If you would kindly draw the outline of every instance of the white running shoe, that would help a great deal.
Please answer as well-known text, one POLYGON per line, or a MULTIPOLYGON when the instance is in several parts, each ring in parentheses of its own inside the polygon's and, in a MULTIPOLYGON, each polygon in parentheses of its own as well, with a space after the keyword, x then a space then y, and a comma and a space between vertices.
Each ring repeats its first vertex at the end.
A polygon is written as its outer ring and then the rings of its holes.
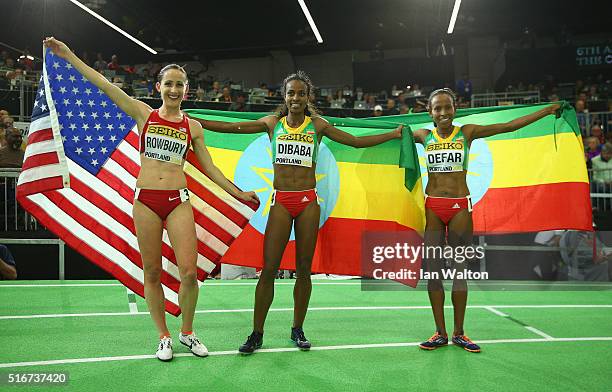
POLYGON ((156 354, 156 356, 159 360, 167 362, 173 359, 172 340, 169 336, 161 338, 156 354))
POLYGON ((181 332, 179 335, 179 341, 184 345, 190 348, 191 352, 195 355, 201 357, 205 357, 209 354, 206 346, 202 344, 194 333, 186 335, 181 332))

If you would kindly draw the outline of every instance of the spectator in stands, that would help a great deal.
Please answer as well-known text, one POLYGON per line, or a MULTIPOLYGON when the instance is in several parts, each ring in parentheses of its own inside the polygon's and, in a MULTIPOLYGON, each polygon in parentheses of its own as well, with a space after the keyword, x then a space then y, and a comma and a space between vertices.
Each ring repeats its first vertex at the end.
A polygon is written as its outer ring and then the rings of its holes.
POLYGON ((458 97, 462 97, 465 101, 469 101, 471 100, 472 90, 472 83, 469 79, 467 74, 463 74, 462 78, 456 81, 456 90, 458 97))
POLYGON ((9 55, 7 51, 6 50, 2 50, 4 51, 0 52, 0 66, 4 66, 6 65, 6 61, 9 57, 9 55))
POLYGON ((16 264, 14 259, 9 249, 4 245, 0 244, 0 279, 5 280, 15 280, 17 277, 16 264))
POLYGON ((601 149, 601 154, 592 158, 592 167, 593 171, 592 180, 596 184, 597 192, 602 191, 602 189, 607 189, 608 191, 612 191, 612 143, 605 143, 601 149))
POLYGON ((222 92, 220 86, 220 82, 218 81, 213 81, 211 90, 207 92, 207 96, 211 99, 209 100, 216 101, 221 95, 222 97, 222 92))
POLYGON ((14 59, 10 58, 6 58, 4 64, 4 68, 11 69, 11 70, 15 68, 15 63, 14 59))
POLYGON ((602 129, 600 123, 599 119, 598 121, 594 121, 593 125, 591 127, 590 136, 597 138, 599 144, 602 145, 605 143, 605 137, 602 129))
POLYGON ((231 90, 229 86, 225 86, 222 90, 222 95, 218 98, 218 102, 232 103, 232 99, 231 90))
POLYGON ((199 85, 198 86, 196 90, 196 101, 204 101, 206 96, 205 90, 199 85))
POLYGON ((592 159, 600 154, 601 150, 601 146, 597 138, 595 137, 587 137, 585 140, 585 144, 586 148, 585 157, 587 161, 591 161, 592 159))
POLYGON ((581 130, 581 134, 584 136, 586 135, 587 127, 587 111, 585 105, 585 101, 580 99, 578 99, 575 104, 575 109, 576 111, 578 124, 581 130))
POLYGON ((269 96, 267 97, 273 96, 273 94, 269 89, 267 85, 267 84, 262 82, 261 84, 260 82, 260 86, 259 88, 265 91, 265 96, 269 96))
POLYGON ((378 117, 383 115, 383 109, 381 105, 377 105, 374 107, 373 114, 374 117, 378 117))
POLYGON ((20 64, 18 64, 13 68, 15 69, 7 71, 5 76, 11 85, 11 90, 15 85, 16 87, 16 81, 20 80, 24 80, 25 72, 24 66, 20 64))
POLYGON ((393 99, 388 97, 385 109, 385 114, 388 115, 395 115, 399 114, 399 111, 397 107, 396 106, 396 101, 393 99))
POLYGON ((403 104, 400 105, 399 114, 409 114, 410 112, 410 110, 408 106, 409 105, 403 104))
POLYGON ((365 103, 365 108, 369 110, 373 110, 376 105, 376 95, 372 94, 367 94, 366 98, 365 99, 366 105, 365 103))
POLYGON ((560 241, 561 255, 566 264, 568 280, 589 281, 610 281, 609 264, 612 259, 612 253, 599 236, 597 231, 582 231, 568 230, 562 236, 560 241))
POLYGON ((97 52, 97 55, 96 60, 94 63, 94 69, 101 73, 104 70, 108 69, 108 63, 103 57, 102 53, 97 52))
POLYGON ((8 111, 4 109, 0 109, 0 122, 2 121, 5 116, 9 116, 9 112, 8 111))
POLYGON ((113 54, 111 58, 111 63, 110 61, 107 65, 107 69, 109 70, 113 70, 117 72, 122 70, 120 63, 119 65, 118 56, 115 54, 113 54))
POLYGON ((331 108, 341 108, 346 107, 347 103, 347 101, 344 96, 342 90, 337 90, 335 93, 333 98, 331 102, 331 108))
POLYGON ((14 127, 14 121, 12 117, 8 115, 7 115, 3 117, 2 120, 3 127, 7 130, 14 127))
POLYGON ((232 102, 228 109, 229 111, 242 112, 250 111, 249 105, 246 104, 246 94, 243 92, 239 92, 236 96, 235 102, 232 102))
POLYGON ((409 95, 413 97, 418 97, 423 95, 422 91, 419 84, 415 83, 414 85, 410 87, 409 95))
POLYGON ((24 157, 24 153, 20 148, 23 140, 21 131, 15 128, 6 129, 6 145, 0 148, 0 167, 5 168, 21 168, 24 157))
POLYGON ((416 113, 427 112, 427 103, 420 100, 416 100, 415 106, 413 110, 412 109, 412 113, 416 113))
POLYGON ((26 71, 29 71, 33 70, 34 64, 33 59, 34 61, 33 55, 32 57, 28 49, 25 49, 22 54, 18 59, 18 63, 22 65, 26 71))
POLYGON ((87 65, 91 66, 91 60, 87 51, 83 51, 81 57, 81 58, 87 65))
POLYGON ((599 100, 598 87, 596 84, 594 84, 589 87, 588 97, 589 95, 589 100, 590 100, 594 101, 599 100))

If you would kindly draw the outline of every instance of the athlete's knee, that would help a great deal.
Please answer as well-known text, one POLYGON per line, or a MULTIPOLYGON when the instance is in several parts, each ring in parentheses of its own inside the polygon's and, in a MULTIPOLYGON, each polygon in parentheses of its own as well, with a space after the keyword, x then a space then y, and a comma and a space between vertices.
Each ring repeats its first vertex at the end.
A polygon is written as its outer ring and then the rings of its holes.
POLYGON ((429 279, 427 284, 428 290, 429 291, 444 291, 444 289, 443 284, 441 279, 429 279))
POLYGON ((311 280, 311 272, 310 268, 298 268, 300 269, 296 269, 296 280, 308 282, 312 281, 311 280))
POLYGON ((278 267, 274 266, 265 266, 261 271, 260 276, 260 280, 264 279, 265 280, 274 280, 278 271, 278 267))
POLYGON ((179 268, 179 273, 181 281, 181 284, 192 285, 197 284, 197 269, 194 265, 194 267, 189 267, 179 268))
POLYGON ((159 283, 161 280, 161 276, 162 270, 161 266, 146 266, 146 264, 143 268, 143 272, 145 281, 145 283, 154 283, 152 284, 159 283))
POLYGON ((468 287, 468 284, 466 279, 455 279, 454 278, 453 283, 452 291, 466 291, 468 287))

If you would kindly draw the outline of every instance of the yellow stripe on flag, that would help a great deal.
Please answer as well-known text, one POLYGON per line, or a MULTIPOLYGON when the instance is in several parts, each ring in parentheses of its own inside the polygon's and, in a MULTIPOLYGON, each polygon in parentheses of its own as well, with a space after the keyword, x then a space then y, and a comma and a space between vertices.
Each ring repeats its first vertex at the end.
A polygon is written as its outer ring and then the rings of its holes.
POLYGON ((404 169, 392 165, 351 163, 347 162, 338 162, 340 182, 340 191, 336 205, 330 217, 389 221, 395 222, 414 229, 420 232, 424 227, 424 202, 421 181, 417 183, 412 192, 406 189, 404 185, 404 169))
POLYGON ((581 147, 581 140, 572 133, 557 134, 557 150, 555 150, 555 144, 553 135, 507 140, 487 141, 493 160, 493 178, 489 188, 503 188, 567 182, 589 182, 584 165, 584 153, 581 147), (557 162, 553 166, 551 162, 557 162))

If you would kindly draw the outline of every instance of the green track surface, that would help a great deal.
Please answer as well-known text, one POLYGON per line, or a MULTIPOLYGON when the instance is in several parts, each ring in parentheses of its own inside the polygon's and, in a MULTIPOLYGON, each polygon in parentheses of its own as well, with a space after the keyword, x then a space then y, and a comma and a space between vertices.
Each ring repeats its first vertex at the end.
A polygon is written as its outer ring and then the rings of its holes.
MULTIPOLYGON (((152 357, 157 345, 157 336, 142 299, 137 299, 138 314, 130 313, 126 289, 109 281, 66 281, 61 287, 39 287, 43 284, 57 285, 61 282, 0 282, 0 324, 2 347, 0 354, 0 373, 68 371, 70 380, 66 386, 0 386, 0 390, 122 391, 127 390, 294 390, 436 390, 529 391, 572 390, 609 391, 612 385, 612 299, 611 286, 591 291, 548 290, 542 291, 471 291, 465 332, 477 342, 482 342, 483 353, 472 354, 452 345, 429 352, 420 351, 415 344, 429 337, 434 329, 426 292, 417 290, 376 292, 364 291, 354 282, 315 282, 305 330, 314 345, 311 352, 296 352, 288 340, 292 317, 292 281, 280 280, 276 286, 274 304, 267 320, 263 349, 273 349, 242 358, 234 352, 251 331, 254 281, 208 282, 201 289, 195 329, 212 354, 206 359, 194 357, 174 337, 175 360, 163 364, 152 357), (41 364, 37 361, 81 359, 75 363, 41 364), (358 309, 354 307, 414 307, 406 309, 358 309), (547 340, 524 326, 532 327, 553 338, 547 340), (554 340, 562 338, 590 338, 598 340, 554 340), (30 317, 34 315, 70 315, 60 317, 30 317), (107 284, 97 287, 64 284, 107 284), (99 362, 81 362, 85 358, 99 358, 99 362), (397 344, 381 348, 366 345, 397 344), (28 366, 16 366, 21 362, 35 362, 28 366), (34 287, 12 287, 15 285, 38 285, 34 287), (546 307, 542 305, 563 305, 567 307, 546 307), (497 314, 483 306, 495 307, 497 314)), ((169 330, 178 331, 181 320, 168 315, 169 330)), ((446 308, 447 326, 452 331, 452 308, 446 308)))

